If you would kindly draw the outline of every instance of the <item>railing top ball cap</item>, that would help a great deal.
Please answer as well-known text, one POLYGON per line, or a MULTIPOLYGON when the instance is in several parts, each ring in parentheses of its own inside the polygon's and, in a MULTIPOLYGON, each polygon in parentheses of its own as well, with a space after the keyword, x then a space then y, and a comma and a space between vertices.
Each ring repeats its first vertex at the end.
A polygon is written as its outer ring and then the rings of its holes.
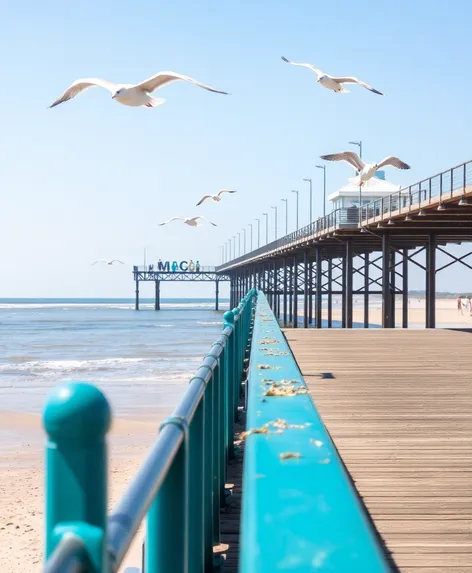
POLYGON ((50 438, 56 441, 63 440, 80 440, 95 439, 106 434, 111 424, 111 410, 107 400, 101 391, 93 385, 82 382, 68 382, 55 388, 49 396, 43 414, 43 425, 50 438))
POLYGON ((234 323, 234 314, 231 310, 224 313, 223 318, 225 322, 232 324, 234 323))

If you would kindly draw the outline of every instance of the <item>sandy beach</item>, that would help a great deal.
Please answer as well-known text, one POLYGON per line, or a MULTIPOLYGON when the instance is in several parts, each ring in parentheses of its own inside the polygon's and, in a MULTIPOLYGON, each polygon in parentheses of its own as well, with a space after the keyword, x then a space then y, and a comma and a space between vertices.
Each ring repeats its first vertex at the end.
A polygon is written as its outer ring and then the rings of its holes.
MULTIPOLYGON (((0 453, 0 572, 21 573, 41 570, 43 554, 44 518, 44 481, 43 462, 44 436, 39 415, 0 411, 0 436, 7 434, 16 438, 16 446, 7 449, 0 453)), ((122 494, 158 433, 159 424, 168 413, 160 410, 154 416, 148 415, 140 421, 116 418, 109 438, 109 481, 110 489, 109 510, 111 510, 122 494)), ((123 566, 140 564, 141 544, 141 535, 131 549, 123 566)))

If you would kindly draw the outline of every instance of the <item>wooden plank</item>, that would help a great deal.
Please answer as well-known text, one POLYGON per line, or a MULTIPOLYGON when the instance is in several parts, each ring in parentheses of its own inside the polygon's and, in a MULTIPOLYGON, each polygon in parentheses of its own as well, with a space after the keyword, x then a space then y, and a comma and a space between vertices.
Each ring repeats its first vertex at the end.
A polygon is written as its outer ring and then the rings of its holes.
POLYGON ((325 330, 299 329, 284 331, 317 407, 375 526, 398 568, 403 572, 428 573, 472 571, 472 354, 470 350, 472 339, 471 333, 446 330, 325 330), (335 378, 324 379, 319 376, 323 372, 331 372, 335 378))

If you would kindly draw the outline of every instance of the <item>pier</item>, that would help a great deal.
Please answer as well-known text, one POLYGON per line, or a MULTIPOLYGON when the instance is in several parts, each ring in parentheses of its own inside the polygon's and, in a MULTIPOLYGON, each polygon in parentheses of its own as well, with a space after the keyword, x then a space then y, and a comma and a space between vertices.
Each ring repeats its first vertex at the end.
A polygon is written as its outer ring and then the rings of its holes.
POLYGON ((220 282, 229 281, 229 275, 222 273, 216 273, 216 268, 211 266, 206 266, 189 268, 188 264, 182 265, 182 262, 175 270, 171 270, 169 263, 161 269, 154 269, 154 265, 144 266, 133 266, 133 275, 135 283, 135 310, 139 310, 140 306, 140 282, 154 282, 155 286, 155 302, 154 307, 156 311, 160 310, 161 306, 160 288, 161 282, 213 282, 215 286, 215 310, 219 310, 219 288, 220 282))
POLYGON ((426 179, 381 199, 369 203, 359 208, 338 209, 302 228, 262 247, 225 262, 217 268, 217 272, 231 275, 230 299, 233 305, 252 285, 265 292, 274 311, 284 324, 298 327, 298 317, 301 313, 303 328, 313 325, 317 328, 332 327, 333 297, 338 296, 342 305, 341 327, 353 328, 353 297, 362 298, 364 305, 363 327, 369 328, 369 302, 372 295, 382 296, 382 327, 395 328, 395 296, 402 299, 402 328, 408 328, 408 304, 409 268, 413 265, 423 271, 426 303, 425 324, 427 328, 435 328, 436 276, 454 264, 460 264, 472 271, 469 257, 472 251, 458 258, 447 250, 447 245, 472 242, 472 162, 470 161, 426 179), (447 257, 447 262, 440 267, 437 263, 438 251, 447 257), (327 303, 327 322, 322 320, 323 299, 327 303))

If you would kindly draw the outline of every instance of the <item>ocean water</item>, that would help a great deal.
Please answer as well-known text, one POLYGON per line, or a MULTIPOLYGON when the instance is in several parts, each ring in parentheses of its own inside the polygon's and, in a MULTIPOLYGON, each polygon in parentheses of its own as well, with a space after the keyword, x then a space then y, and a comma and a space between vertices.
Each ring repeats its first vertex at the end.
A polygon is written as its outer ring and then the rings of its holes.
POLYGON ((0 408, 29 412, 40 412, 47 394, 53 386, 68 380, 80 380, 94 383, 104 390, 118 414, 127 414, 137 408, 168 408, 176 405, 192 374, 222 329, 222 315, 229 302, 222 300, 219 313, 214 310, 214 301, 210 299, 163 299, 160 312, 154 311, 151 301, 143 301, 139 312, 134 311, 134 301, 130 299, 47 299, 0 299, 0 408))

